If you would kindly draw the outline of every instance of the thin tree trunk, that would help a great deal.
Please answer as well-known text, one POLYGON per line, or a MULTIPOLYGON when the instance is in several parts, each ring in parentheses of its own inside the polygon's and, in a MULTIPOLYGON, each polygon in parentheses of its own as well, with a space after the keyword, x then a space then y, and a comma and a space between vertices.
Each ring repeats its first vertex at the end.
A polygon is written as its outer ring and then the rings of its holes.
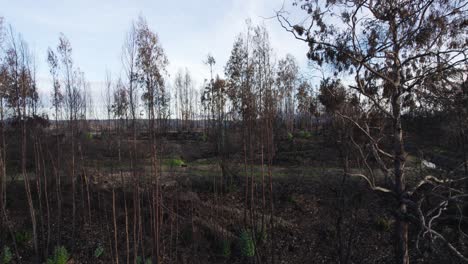
POLYGON ((396 251, 396 260, 398 264, 409 264, 408 243, 408 222, 406 218, 407 212, 407 205, 405 201, 405 191, 404 166, 406 159, 405 155, 403 137, 401 119, 401 99, 398 93, 392 97, 392 104, 394 120, 393 122, 394 134, 393 142, 394 146, 394 167, 395 187, 395 191, 397 195, 399 204, 397 209, 395 229, 396 243, 395 249, 396 251))
POLYGON ((118 264, 119 262, 118 240, 117 224, 116 215, 116 202, 115 191, 113 187, 112 192, 112 207, 114 234, 114 240, 115 258, 115 263, 118 264))

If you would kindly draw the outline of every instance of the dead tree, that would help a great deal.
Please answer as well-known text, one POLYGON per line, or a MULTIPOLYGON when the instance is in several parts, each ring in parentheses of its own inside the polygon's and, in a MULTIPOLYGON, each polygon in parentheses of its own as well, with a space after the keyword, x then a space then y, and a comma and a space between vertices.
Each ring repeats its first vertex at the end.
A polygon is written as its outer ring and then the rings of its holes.
POLYGON ((27 44, 21 36, 15 32, 11 26, 8 32, 9 38, 5 61, 7 66, 7 74, 10 81, 5 94, 8 106, 13 109, 16 122, 20 126, 21 144, 21 174, 23 177, 25 190, 27 198, 33 233, 33 243, 36 261, 39 261, 39 244, 37 218, 37 211, 34 204, 32 196, 30 177, 27 170, 28 157, 27 148, 28 131, 27 124, 29 106, 28 101, 33 97, 33 88, 35 85, 32 73, 32 63, 31 65, 32 56, 27 44))
POLYGON ((276 82, 279 91, 279 95, 281 99, 279 105, 283 121, 285 125, 287 132, 292 133, 294 128, 295 110, 295 95, 297 86, 299 67, 295 59, 292 55, 288 54, 282 59, 278 63, 278 68, 276 82))
MULTIPOLYGON (((125 73, 126 81, 126 85, 128 92, 129 114, 131 121, 131 142, 132 142, 129 154, 130 166, 132 171, 133 199, 132 233, 133 251, 133 262, 136 263, 138 255, 139 246, 138 245, 138 236, 137 232, 140 215, 140 204, 139 200, 140 196, 140 177, 137 173, 138 159, 137 144, 136 142, 137 136, 139 109, 138 77, 137 60, 138 55, 137 34, 137 29, 135 23, 132 22, 130 29, 126 35, 125 41, 122 48, 122 65, 125 73)), ((130 257, 129 242, 129 233, 128 226, 126 226, 127 244, 127 263, 130 257)), ((126 219, 128 219, 128 215, 126 215, 126 219)))
POLYGON ((464 1, 439 1, 425 0, 408 2, 404 1, 331 1, 324 3, 309 1, 298 1, 294 3, 307 13, 307 19, 296 25, 281 11, 277 13, 278 20, 285 29, 293 34, 296 38, 309 44, 308 58, 320 65, 327 63, 333 65, 336 73, 345 72, 356 79, 352 88, 371 103, 371 107, 378 110, 390 124, 385 132, 391 135, 391 147, 385 149, 378 138, 374 137, 366 124, 362 125, 349 118, 368 137, 372 152, 384 173, 392 177, 392 185, 388 188, 377 186, 371 176, 363 174, 355 175, 366 179, 372 189, 392 194, 396 198, 398 206, 395 210, 395 249, 396 263, 409 264, 408 241, 408 204, 409 190, 405 176, 406 155, 404 141, 404 133, 401 119, 404 108, 403 102, 409 99, 413 91, 419 89, 428 76, 442 75, 451 69, 460 67, 466 60, 467 44, 463 41, 464 27, 467 5, 464 1))
POLYGON ((151 188, 152 202, 154 207, 152 223, 154 227, 153 242, 153 255, 159 264, 161 254, 160 241, 162 209, 161 203, 162 197, 160 190, 160 159, 158 151, 156 134, 157 130, 156 123, 157 116, 161 117, 161 109, 166 106, 164 101, 165 91, 165 77, 168 60, 162 47, 158 35, 152 32, 145 20, 140 17, 137 26, 137 47, 138 55, 136 63, 136 67, 138 74, 138 81, 144 91, 142 97, 145 103, 147 111, 146 111, 148 122, 148 132, 150 136, 151 150, 151 182, 153 187, 151 188))
POLYGON ((78 133, 79 125, 78 121, 83 117, 83 109, 86 103, 85 91, 86 81, 82 72, 74 67, 72 56, 72 47, 65 35, 61 34, 59 38, 59 43, 57 47, 57 52, 59 55, 62 74, 62 84, 65 90, 64 99, 64 107, 68 122, 68 137, 70 140, 70 159, 69 163, 70 181, 72 188, 72 243, 74 248, 74 243, 77 220, 77 212, 76 208, 77 204, 77 199, 76 195, 77 191, 76 185, 77 165, 77 160, 76 156, 77 146, 76 138, 78 133))
MULTIPOLYGON (((1 146, 0 153, 1 157, 0 158, 0 215, 0 225, 3 231, 3 213, 6 208, 6 185, 5 160, 4 128, 3 102, 5 95, 7 82, 7 78, 5 66, 4 67, 3 62, 0 66, 0 117, 1 127, 2 141, 0 145, 1 146)), ((3 17, 0 17, 0 47, 2 47, 4 38, 4 24, 3 17)), ((0 232, 0 236, 2 236, 4 232, 0 232)))

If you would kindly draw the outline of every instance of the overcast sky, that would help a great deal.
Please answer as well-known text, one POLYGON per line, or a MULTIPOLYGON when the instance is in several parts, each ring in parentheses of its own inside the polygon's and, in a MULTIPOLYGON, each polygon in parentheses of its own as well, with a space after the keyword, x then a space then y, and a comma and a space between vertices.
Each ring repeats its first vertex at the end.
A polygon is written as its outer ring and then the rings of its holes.
POLYGON ((38 67, 38 80, 42 94, 49 94, 49 76, 46 55, 47 47, 57 47, 59 33, 63 32, 69 39, 72 45, 74 63, 84 71, 95 96, 99 96, 106 70, 110 71, 114 77, 119 76, 121 72, 120 52, 125 35, 129 28, 132 20, 136 20, 140 14, 145 17, 151 29, 158 34, 170 62, 169 72, 172 78, 179 68, 188 68, 199 86, 210 75, 203 61, 210 52, 216 59, 216 72, 222 74, 224 66, 229 56, 235 36, 245 30, 245 22, 249 17, 254 24, 265 24, 270 34, 272 47, 279 58, 288 53, 293 54, 304 69, 307 64, 306 56, 307 45, 295 39, 281 28, 276 19, 264 19, 275 15, 275 10, 279 10, 284 3, 287 8, 291 9, 291 0, 200 0, 188 1, 136 0, 76 0, 72 1, 32 0, 0 0, 0 14, 30 45, 35 54, 38 67))

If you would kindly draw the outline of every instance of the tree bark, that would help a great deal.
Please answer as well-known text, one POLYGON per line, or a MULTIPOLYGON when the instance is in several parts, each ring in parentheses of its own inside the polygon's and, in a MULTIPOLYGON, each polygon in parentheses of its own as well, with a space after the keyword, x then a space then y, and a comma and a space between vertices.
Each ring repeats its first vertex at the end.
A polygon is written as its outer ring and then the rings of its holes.
POLYGON ((393 95, 392 100, 393 118, 394 116, 393 124, 394 136, 393 134, 394 154, 394 167, 395 189, 395 193, 397 194, 398 204, 396 215, 395 234, 395 244, 396 264, 409 264, 408 243, 408 223, 406 219, 407 207, 405 200, 405 189, 404 166, 406 159, 405 155, 401 119, 401 99, 399 89, 397 89, 396 93, 393 95))

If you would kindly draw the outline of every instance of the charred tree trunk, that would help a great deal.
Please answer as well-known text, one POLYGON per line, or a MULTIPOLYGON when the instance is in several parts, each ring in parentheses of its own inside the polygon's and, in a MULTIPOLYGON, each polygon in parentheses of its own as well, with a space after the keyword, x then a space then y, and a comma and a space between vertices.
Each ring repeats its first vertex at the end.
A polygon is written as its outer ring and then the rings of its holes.
POLYGON ((406 159, 404 148, 404 144, 401 120, 401 99, 398 91, 392 98, 393 118, 393 135, 394 169, 395 191, 397 196, 398 208, 396 209, 395 238, 396 263, 403 264, 409 264, 408 243, 408 222, 406 218, 407 213, 406 194, 405 185, 406 187, 404 172, 404 167, 406 159))

